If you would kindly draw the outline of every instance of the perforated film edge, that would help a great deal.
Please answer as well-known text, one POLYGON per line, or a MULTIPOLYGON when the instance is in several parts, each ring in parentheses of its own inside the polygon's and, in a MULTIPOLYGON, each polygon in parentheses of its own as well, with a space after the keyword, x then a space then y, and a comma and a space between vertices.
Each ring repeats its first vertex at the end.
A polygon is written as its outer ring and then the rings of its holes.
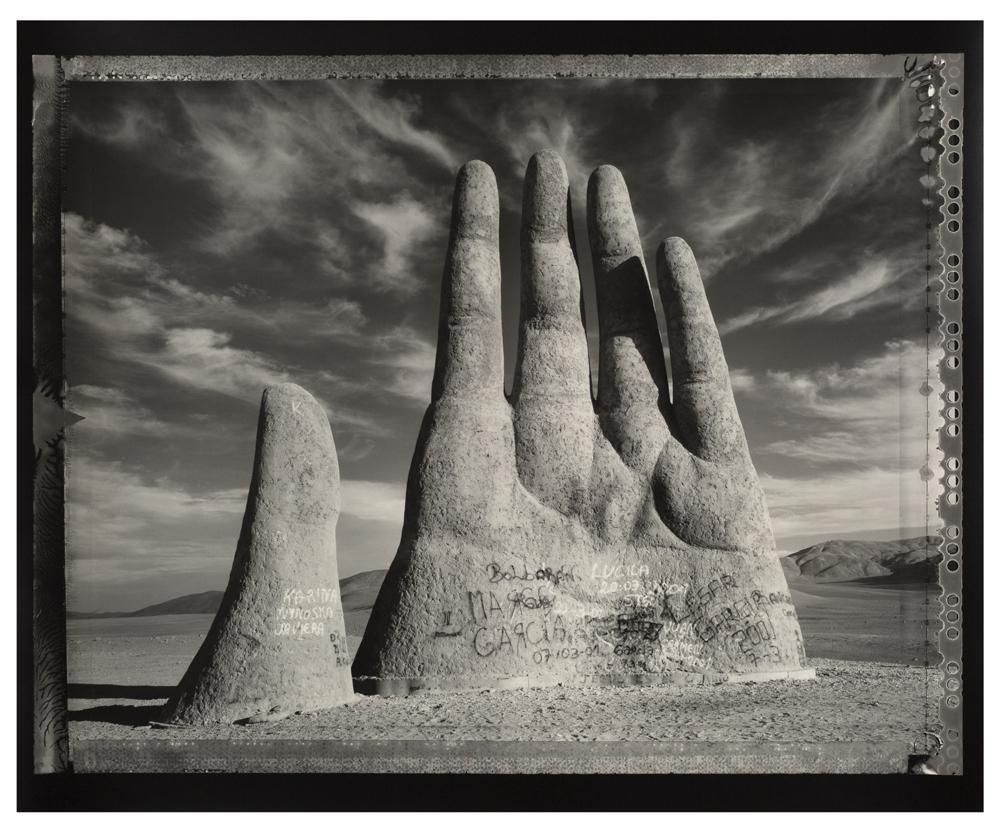
POLYGON ((927 209, 926 293, 928 377, 925 381, 927 396, 928 455, 922 473, 929 489, 933 481, 940 486, 936 518, 928 517, 928 530, 940 533, 939 593, 936 597, 942 677, 937 714, 928 714, 927 739, 933 742, 923 771, 954 775, 962 773, 962 439, 962 332, 963 234, 962 172, 964 73, 962 54, 909 56, 904 66, 905 77, 918 101, 920 152, 926 165, 924 205, 927 209), (930 457, 930 441, 936 438, 943 460, 940 465, 930 457), (937 396, 929 374, 936 371, 941 392, 937 396))

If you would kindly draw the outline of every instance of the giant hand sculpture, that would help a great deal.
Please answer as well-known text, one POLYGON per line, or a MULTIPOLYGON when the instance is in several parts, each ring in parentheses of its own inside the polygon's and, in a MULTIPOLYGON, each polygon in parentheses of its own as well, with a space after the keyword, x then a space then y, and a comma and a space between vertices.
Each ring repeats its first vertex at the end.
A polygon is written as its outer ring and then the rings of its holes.
POLYGON ((505 397, 501 324, 498 195, 492 169, 478 160, 465 165, 458 175, 442 290, 436 367, 431 398, 411 466, 401 544, 376 602, 352 669, 357 688, 396 694, 420 687, 471 687, 808 677, 800 630, 774 546, 766 505, 733 399, 726 361, 694 257, 682 239, 668 238, 657 251, 658 282, 667 319, 673 395, 669 395, 666 368, 638 233, 624 179, 614 167, 600 166, 589 179, 587 214, 599 308, 600 352, 598 396, 594 402, 565 167, 556 153, 542 152, 531 159, 526 173, 521 234, 522 278, 520 333, 512 396, 505 397))

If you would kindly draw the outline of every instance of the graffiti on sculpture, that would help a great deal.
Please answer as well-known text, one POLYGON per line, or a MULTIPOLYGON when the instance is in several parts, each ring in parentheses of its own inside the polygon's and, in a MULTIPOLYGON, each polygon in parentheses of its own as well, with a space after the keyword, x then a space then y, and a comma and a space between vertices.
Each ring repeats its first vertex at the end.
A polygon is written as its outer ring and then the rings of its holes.
POLYGON ((536 568, 514 562, 501 566, 493 561, 485 571, 486 584, 463 590, 452 606, 439 612, 430 638, 462 642, 477 662, 514 656, 541 670, 565 666, 584 675, 624 673, 702 672, 708 667, 705 650, 722 641, 726 652, 757 668, 783 661, 771 615, 780 608, 782 615, 795 616, 788 593, 741 589, 733 574, 719 573, 692 585, 654 578, 647 564, 624 565, 599 562, 579 571, 570 566, 536 568))
MULTIPOLYGON (((273 634, 281 636, 326 636, 329 627, 340 630, 343 614, 339 604, 340 600, 339 589, 320 587, 307 589, 289 588, 283 591, 281 604, 275 612, 276 624, 273 634)), ((331 639, 336 633, 330 632, 331 639)))

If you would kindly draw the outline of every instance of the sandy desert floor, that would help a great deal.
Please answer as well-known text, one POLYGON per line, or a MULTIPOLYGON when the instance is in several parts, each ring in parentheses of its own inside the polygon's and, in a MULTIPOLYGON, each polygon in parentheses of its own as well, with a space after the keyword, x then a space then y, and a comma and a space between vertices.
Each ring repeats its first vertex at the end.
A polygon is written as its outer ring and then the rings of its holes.
POLYGON ((818 659, 816 680, 698 687, 592 688, 552 688, 502 691, 420 692, 405 698, 360 697, 350 705, 257 725, 164 729, 151 727, 169 687, 104 686, 103 690, 86 690, 92 686, 74 684, 71 696, 97 692, 101 698, 71 700, 71 739, 280 739, 603 740, 664 740, 906 743, 916 752, 923 749, 925 727, 935 720, 937 672, 900 665, 818 659))
POLYGON ((812 658, 893 663, 921 666, 937 664, 941 659, 936 647, 940 627, 938 589, 937 585, 892 583, 875 580, 834 583, 788 582, 803 634, 807 655, 812 658))
MULTIPOLYGON (((936 655, 928 646, 934 628, 935 610, 924 589, 841 584, 792 586, 816 680, 691 687, 610 688, 448 692, 420 692, 404 699, 364 697, 349 705, 263 724, 205 729, 163 729, 150 726, 208 630, 212 615, 184 615, 126 619, 76 620, 70 622, 69 649, 71 739, 216 738, 267 739, 618 740, 905 742, 916 754, 925 749, 926 732, 935 722, 940 686, 936 655)), ((359 640, 364 617, 349 616, 348 631, 352 651, 359 640)))

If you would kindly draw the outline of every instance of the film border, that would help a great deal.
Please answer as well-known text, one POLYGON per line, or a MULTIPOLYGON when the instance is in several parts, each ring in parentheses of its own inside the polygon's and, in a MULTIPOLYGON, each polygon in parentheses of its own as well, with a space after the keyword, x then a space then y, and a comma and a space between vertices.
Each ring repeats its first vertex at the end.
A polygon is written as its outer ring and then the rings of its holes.
MULTIPOLYGON (((897 77, 911 85, 922 104, 935 101, 938 108, 922 147, 934 150, 924 158, 934 182, 927 184, 927 246, 928 374, 932 350, 944 345, 945 356, 935 370, 944 387, 943 409, 932 409, 928 395, 928 442, 935 436, 945 457, 945 471, 924 470, 925 483, 940 482, 944 488, 939 504, 940 527, 928 517, 928 533, 941 532, 940 647, 946 673, 938 720, 927 722, 927 733, 934 736, 936 749, 922 762, 927 773, 962 774, 961 619, 962 514, 961 357, 963 76, 962 56, 846 55, 671 55, 512 56, 365 55, 361 56, 80 56, 65 59, 37 55, 34 64, 36 87, 34 214, 37 229, 33 273, 37 309, 38 296, 62 298, 61 274, 45 262, 44 251, 61 251, 61 227, 62 111, 68 82, 93 81, 298 80, 340 78, 696 78, 724 77, 763 78, 897 77), (939 325, 932 341, 933 305, 936 301, 939 325), (940 220, 931 220, 935 204, 940 220)), ((51 523, 45 512, 62 514, 62 426, 73 417, 62 409, 63 384, 61 315, 58 324, 35 329, 36 403, 40 394, 61 411, 54 433, 35 430, 36 457, 57 460, 58 482, 35 476, 36 535, 34 592, 36 648, 35 771, 66 771, 70 764, 66 739, 65 618, 64 554, 38 542, 52 536, 38 533, 51 523), (62 650, 50 636, 38 639, 41 611, 61 615, 62 650), (55 681, 46 687, 37 681, 40 667, 55 681)))

